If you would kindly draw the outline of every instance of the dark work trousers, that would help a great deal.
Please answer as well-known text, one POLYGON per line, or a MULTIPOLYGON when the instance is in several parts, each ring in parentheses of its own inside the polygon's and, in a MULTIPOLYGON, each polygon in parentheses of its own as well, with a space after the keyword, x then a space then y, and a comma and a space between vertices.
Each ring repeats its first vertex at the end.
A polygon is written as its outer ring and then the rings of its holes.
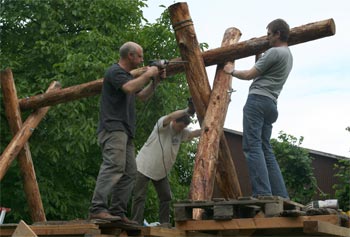
POLYGON ((90 213, 108 212, 113 215, 117 215, 122 217, 126 216, 127 210, 127 204, 131 195, 136 175, 136 165, 134 147, 132 139, 130 139, 126 133, 121 131, 115 131, 109 132, 104 130, 98 134, 98 138, 102 151, 103 161, 98 175, 90 209, 90 213))
POLYGON ((137 172, 136 180, 134 190, 132 206, 132 219, 142 225, 143 224, 144 216, 145 203, 147 194, 148 186, 149 181, 151 180, 156 190, 160 202, 159 209, 159 223, 170 223, 170 212, 171 192, 170 185, 167 177, 157 181, 149 178, 139 172, 137 172))

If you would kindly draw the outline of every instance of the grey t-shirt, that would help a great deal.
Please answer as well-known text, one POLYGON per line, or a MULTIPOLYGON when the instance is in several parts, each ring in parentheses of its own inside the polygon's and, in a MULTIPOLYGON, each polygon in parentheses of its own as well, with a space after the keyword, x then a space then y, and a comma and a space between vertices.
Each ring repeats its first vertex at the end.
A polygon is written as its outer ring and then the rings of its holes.
POLYGON ((285 83, 292 68, 293 64, 293 58, 289 48, 287 47, 273 47, 266 51, 260 59, 256 62, 255 67, 260 73, 260 76, 254 79, 251 85, 249 90, 249 94, 257 94, 266 96, 276 101, 285 83))
POLYGON ((187 141, 191 132, 186 128, 178 133, 172 128, 172 123, 164 127, 163 128, 163 123, 165 116, 164 116, 159 119, 154 127, 152 132, 148 139, 141 149, 136 158, 137 170, 144 175, 154 180, 159 180, 167 176, 174 164, 176 160, 177 155, 180 145, 182 141, 187 141))

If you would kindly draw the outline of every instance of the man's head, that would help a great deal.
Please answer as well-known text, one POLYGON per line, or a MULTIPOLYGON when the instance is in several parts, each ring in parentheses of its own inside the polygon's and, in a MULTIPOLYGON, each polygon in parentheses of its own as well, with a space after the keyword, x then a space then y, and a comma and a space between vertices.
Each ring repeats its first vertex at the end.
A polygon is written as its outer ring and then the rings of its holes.
POLYGON ((190 124, 191 120, 190 116, 186 115, 183 116, 177 119, 172 122, 172 126, 175 131, 180 132, 190 124))
POLYGON ((288 24, 282 19, 276 19, 268 24, 266 28, 268 29, 267 34, 270 45, 271 46, 278 46, 279 43, 285 43, 288 41, 290 29, 288 24))
POLYGON ((131 70, 137 68, 142 62, 143 64, 143 51, 142 47, 138 44, 133 42, 125 42, 120 48, 119 53, 120 57, 120 61, 127 64, 128 68, 131 70))

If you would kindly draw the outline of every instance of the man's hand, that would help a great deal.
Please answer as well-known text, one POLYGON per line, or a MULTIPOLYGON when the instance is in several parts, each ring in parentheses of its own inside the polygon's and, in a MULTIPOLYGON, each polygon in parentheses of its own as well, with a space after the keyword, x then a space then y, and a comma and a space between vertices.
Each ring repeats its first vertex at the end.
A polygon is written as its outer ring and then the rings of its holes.
POLYGON ((234 65, 231 63, 227 63, 224 67, 224 69, 223 69, 225 73, 232 75, 232 73, 234 70, 234 65))
POLYGON ((157 77, 159 73, 159 71, 158 67, 154 66, 148 66, 146 71, 145 74, 146 76, 150 78, 153 77, 157 77))
POLYGON ((162 80, 166 78, 166 69, 164 68, 159 71, 159 76, 160 80, 162 80))
POLYGON ((191 97, 189 98, 188 99, 188 104, 187 113, 192 117, 194 116, 195 112, 195 108, 191 97))

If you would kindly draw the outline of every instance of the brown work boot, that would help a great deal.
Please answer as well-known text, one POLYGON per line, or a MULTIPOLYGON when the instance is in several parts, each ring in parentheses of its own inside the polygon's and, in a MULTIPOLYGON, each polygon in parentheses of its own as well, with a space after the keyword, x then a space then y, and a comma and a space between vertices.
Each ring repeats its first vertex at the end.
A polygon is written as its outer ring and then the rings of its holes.
POLYGON ((121 218, 121 222, 128 225, 141 225, 136 221, 135 221, 128 219, 129 218, 125 216, 121 218))
POLYGON ((106 212, 101 212, 97 214, 90 213, 89 215, 89 219, 99 219, 111 221, 119 221, 123 219, 119 216, 111 215, 110 213, 106 212))

